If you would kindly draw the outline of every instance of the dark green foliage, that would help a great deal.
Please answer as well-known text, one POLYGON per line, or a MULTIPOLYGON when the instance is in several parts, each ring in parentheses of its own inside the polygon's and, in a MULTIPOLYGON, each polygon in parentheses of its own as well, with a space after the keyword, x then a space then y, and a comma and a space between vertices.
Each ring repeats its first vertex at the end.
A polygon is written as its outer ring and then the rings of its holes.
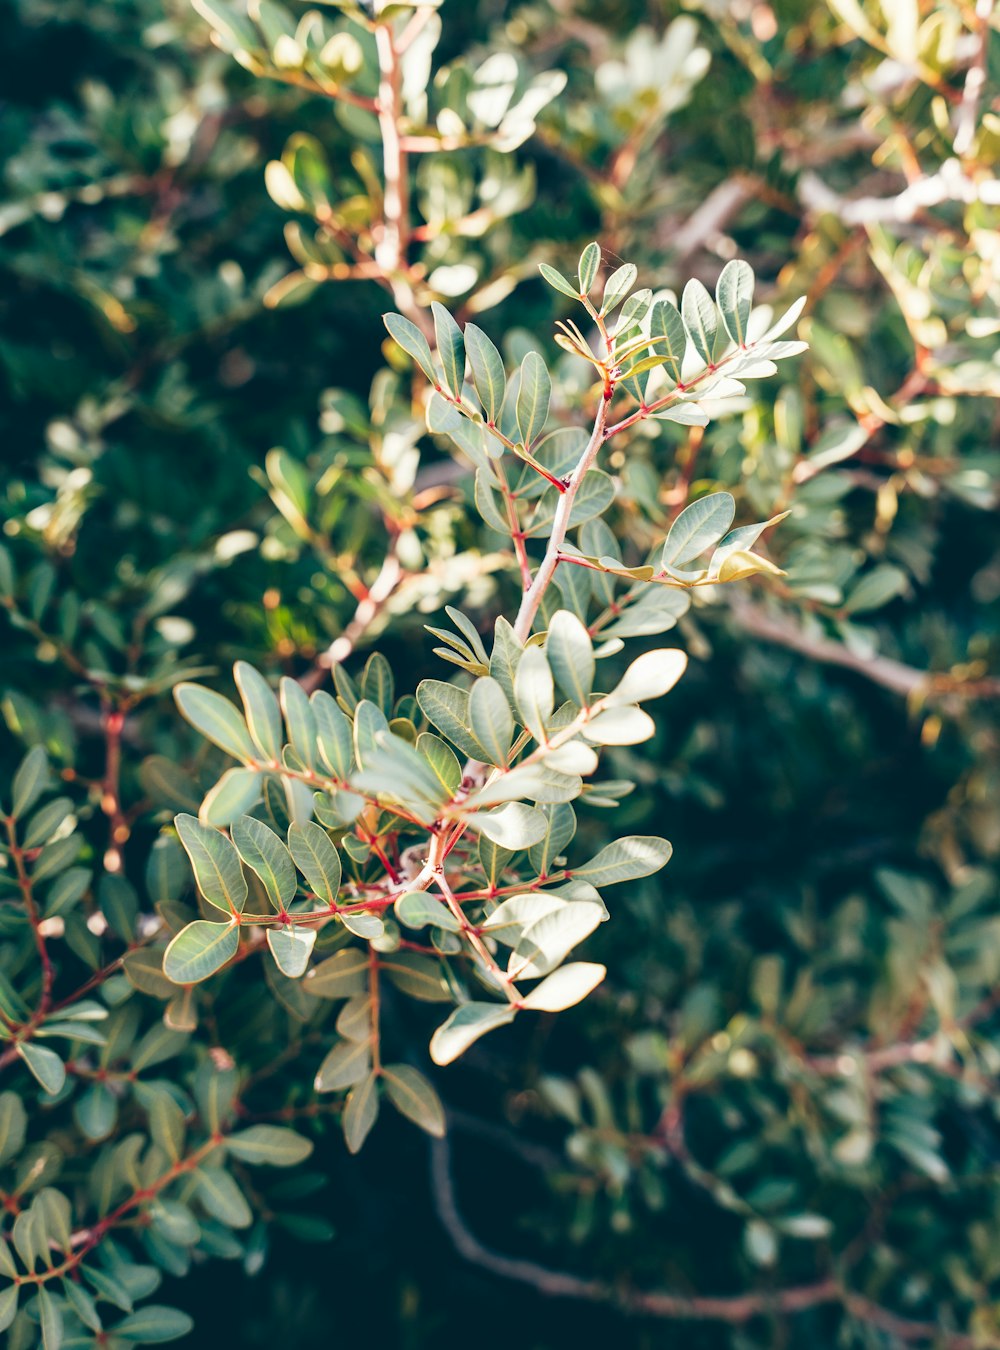
POLYGON ((989 4, 579 5, 279 5, 266 0, 6 0, 4 205, 0 209, 3 722, 0 837, 0 1328, 13 1350, 161 1343, 194 1333, 190 1343, 389 1344, 784 1346, 1000 1346, 997 1161, 1000 795, 996 418, 1000 316, 996 19, 989 4))

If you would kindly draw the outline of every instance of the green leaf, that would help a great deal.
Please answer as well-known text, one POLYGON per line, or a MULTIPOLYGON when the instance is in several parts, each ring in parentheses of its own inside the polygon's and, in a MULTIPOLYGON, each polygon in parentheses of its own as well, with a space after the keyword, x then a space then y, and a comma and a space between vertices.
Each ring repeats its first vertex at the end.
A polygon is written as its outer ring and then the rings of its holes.
POLYGON ((194 1091, 200 1117, 206 1129, 213 1133, 220 1131, 233 1110, 240 1081, 239 1071, 235 1067, 219 1068, 210 1058, 206 1058, 199 1067, 194 1078, 194 1091))
POLYGON ((718 571, 718 580, 723 583, 741 580, 757 574, 776 576, 786 575, 781 569, 764 557, 745 550, 737 550, 728 554, 718 571))
POLYGON ((385 1066, 382 1075, 387 1097, 400 1112, 428 1134, 438 1138, 443 1137, 445 1130, 445 1115, 443 1106, 434 1088, 422 1074, 408 1065, 395 1064, 385 1066))
POLYGON ((544 362, 537 352, 531 351, 526 354, 521 363, 516 405, 516 419, 521 439, 527 449, 531 444, 544 428, 547 419, 551 389, 551 380, 544 362))
POLYGON ((472 730, 477 740, 484 748, 489 763, 499 766, 506 766, 514 730, 514 720, 506 697, 500 684, 491 677, 485 676, 476 680, 470 692, 468 707, 472 730))
POLYGON ((425 732, 418 735, 416 745, 418 751, 427 761, 449 798, 455 795, 461 783, 462 775, 462 768, 455 754, 445 742, 431 733, 425 732))
MULTIPOLYGON (((118 1106, 117 1099, 105 1083, 95 1082, 90 1085, 83 1094, 77 1097, 73 1104, 73 1118, 77 1127, 88 1140, 96 1142, 106 1138, 114 1130, 118 1117, 118 1106)), ((3 1262, 0 1260, 0 1273, 3 1269, 3 1262)), ((104 1153, 103 1157, 107 1159, 108 1155, 104 1153)))
POLYGON ((17 1265, 6 1241, 0 1236, 0 1274, 7 1277, 14 1278, 18 1275, 17 1265))
POLYGON ((367 953, 353 947, 336 953, 310 971, 303 982, 302 988, 315 997, 329 999, 347 998, 363 991, 367 986, 369 970, 369 959, 367 953))
POLYGON ((578 275, 580 283, 580 291, 582 295, 588 294, 594 283, 601 260, 601 248, 597 242, 590 242, 581 254, 578 265, 578 275))
POLYGON ((216 692, 197 684, 184 682, 176 686, 174 693, 175 700, 183 716, 207 739, 233 757, 244 762, 256 760, 258 753, 243 718, 234 704, 216 692))
POLYGON ((316 941, 317 934, 315 929, 291 925, 279 927, 268 927, 266 934, 266 938, 270 952, 279 969, 287 978, 297 979, 303 976, 308 966, 310 956, 316 941))
POLYGON ((212 27, 215 32, 223 39, 226 51, 233 52, 243 50, 252 52, 260 50, 262 44, 258 32, 245 13, 240 13, 222 0, 192 0, 193 7, 212 27))
POLYGON ((513 851, 529 848, 544 838, 547 828, 546 818, 539 809, 517 802, 511 802, 494 811, 473 813, 466 817, 467 825, 503 848, 513 851))
POLYGON ((735 501, 730 493, 722 491, 706 495, 687 506, 673 522, 664 545, 661 561, 662 568, 679 568, 694 560, 720 540, 730 528, 735 514, 735 501))
POLYGON ((424 1002, 434 1002, 451 1001, 452 994, 443 977, 439 960, 404 951, 385 955, 380 960, 380 968, 393 984, 409 996, 424 1002))
POLYGON ((423 891, 405 893, 398 897, 394 905, 394 912, 400 922, 410 929, 418 930, 430 925, 452 932, 460 931, 461 926, 457 918, 440 899, 423 891))
POLYGON ((566 610, 558 610, 549 622, 545 648, 545 655, 553 676, 564 694, 582 708, 588 706, 596 668, 592 642, 587 629, 578 617, 566 610))
POLYGON ((515 1010, 507 1004, 471 1002, 462 1005, 455 1009, 433 1035, 430 1044, 430 1054, 434 1063, 443 1066, 452 1062, 462 1054, 479 1038, 490 1031, 513 1021, 515 1010))
POLYGON ((525 928, 512 951, 508 965, 508 973, 515 979, 533 979, 547 974, 559 964, 571 949, 590 935, 607 915, 603 905, 586 901, 575 901, 564 904, 539 918, 525 928))
POLYGON ((678 649, 658 649, 643 654, 633 661, 618 684, 605 700, 605 705, 611 707, 621 704, 631 704, 664 696, 673 688, 685 671, 688 659, 686 653, 678 649))
POLYGON ((191 863, 199 890, 207 902, 225 913, 238 913, 242 911, 248 894, 247 884, 241 868, 239 856, 233 844, 218 830, 204 826, 192 816, 181 814, 174 818, 178 834, 191 863))
POLYGON ((377 1120, 379 1107, 377 1087, 378 1080, 375 1073, 371 1073, 349 1093, 345 1105, 342 1123, 345 1141, 349 1152, 355 1155, 360 1149, 377 1120))
POLYGON ((369 759, 377 749, 379 732, 388 731, 388 721, 381 709, 367 699, 361 699, 355 708, 353 733, 354 739, 355 759, 360 770, 370 768, 369 759))
POLYGON ((785 511, 765 521, 738 527, 725 535, 713 553, 709 566, 709 573, 717 575, 723 563, 733 553, 751 549, 763 532, 785 519, 790 512, 785 511))
POLYGON ((161 1305, 146 1305, 128 1316, 111 1329, 111 1335, 129 1342, 142 1344, 165 1343, 187 1335, 194 1327, 193 1319, 180 1310, 161 1305))
POLYGON ((305 1160, 313 1151, 313 1144, 309 1139, 287 1127, 259 1124, 229 1135, 226 1139, 226 1148, 231 1155, 248 1164, 281 1167, 293 1166, 305 1160))
POLYGON ((259 771, 243 768, 232 768, 226 772, 205 797, 199 810, 199 819, 203 824, 220 827, 228 826, 236 818, 252 808, 262 799, 263 776, 259 771))
POLYGON ((146 1111, 150 1134, 154 1142, 167 1156, 174 1163, 178 1162, 182 1154, 185 1134, 185 1116, 169 1088, 158 1084, 138 1082, 135 1086, 137 1100, 146 1111))
POLYGON ((650 339, 660 339, 651 345, 651 352, 661 358, 675 385, 681 382, 683 361, 687 343, 684 324, 680 314, 674 305, 665 300, 657 300, 652 307, 650 321, 650 339))
POLYGON ((510 624, 502 615, 496 619, 494 634, 494 644, 489 664, 489 673, 501 686, 510 703, 514 701, 514 680, 517 668, 524 650, 523 645, 516 636, 510 624))
POLYGON ((315 767, 318 735, 312 704, 299 683, 288 677, 283 677, 279 686, 279 701, 284 714, 288 738, 295 753, 305 766, 311 769, 315 767))
POLYGON ((444 373, 444 385, 456 398, 461 396, 465 373, 465 349, 461 330, 449 312, 436 301, 431 303, 431 308, 434 319, 436 346, 444 373))
POLYGON ((248 1228, 253 1223, 253 1214, 243 1193, 230 1173, 219 1167, 203 1167, 194 1172, 197 1194, 203 1207, 209 1215, 230 1228, 248 1228))
POLYGON ((79 855, 82 839, 80 835, 74 834, 64 838, 58 839, 46 845, 38 855, 32 869, 32 881, 38 883, 63 871, 73 863, 79 855))
POLYGON ((563 966, 542 980, 524 999, 524 1008, 548 1012, 561 1011, 575 1005, 588 996, 605 977, 606 967, 597 963, 575 962, 563 966))
POLYGON ((214 974, 236 955, 239 945, 239 929, 237 925, 197 920, 183 928, 172 940, 164 953, 163 973, 175 984, 186 985, 200 982, 214 974))
POLYGON ((651 738, 655 732, 655 724, 650 716, 637 707, 631 706, 612 707, 590 719, 581 733, 591 743, 606 745, 632 745, 641 743, 651 738))
POLYGON ((486 751, 470 729, 469 702, 468 693, 442 681, 424 680, 418 686, 416 696, 420 709, 432 724, 464 753, 472 758, 485 762, 488 758, 486 751))
POLYGON ((16 819, 23 817, 30 809, 49 785, 51 776, 48 758, 43 746, 35 745, 28 752, 15 772, 12 785, 11 806, 11 814, 16 819))
POLYGON ((483 409, 484 416, 489 424, 495 424, 500 415, 506 387, 506 377, 502 358, 497 348, 483 330, 470 322, 465 329, 465 340, 475 388, 483 409))
POLYGON ((73 810, 73 803, 70 798, 62 797, 49 802, 31 817, 23 833, 21 844, 24 849, 32 849, 37 848, 51 840, 73 810))
POLYGON ((755 281, 753 269, 745 261, 734 259, 726 264, 719 277, 716 290, 716 301, 728 334, 737 345, 742 346, 746 343, 748 325, 752 307, 755 281))
POLYGON ((511 525, 502 508, 502 502, 496 487, 492 471, 480 469, 476 472, 474 484, 474 499, 476 507, 486 524, 503 535, 510 531, 511 525))
POLYGON ((711 365, 719 322, 719 315, 712 297, 702 283, 696 279, 692 279, 686 285, 682 294, 681 311, 686 331, 692 343, 706 365, 711 365))
POLYGON ((606 283, 600 310, 601 316, 606 315, 613 311, 633 287, 637 278, 638 270, 634 264, 624 264, 614 271, 606 283))
POLYGON ((547 283, 556 290, 575 299, 579 299, 579 292, 575 286, 556 269, 542 262, 539 266, 539 271, 547 283))
POLYGON ((318 899, 332 906, 336 901, 341 882, 342 872, 340 857, 326 832, 312 821, 299 825, 290 825, 288 833, 288 847, 295 864, 305 877, 311 889, 318 899))
POLYGON ((261 821, 245 815, 234 821, 231 830, 232 840, 240 856, 262 882, 271 904, 278 913, 284 911, 294 898, 297 890, 296 872, 289 851, 277 834, 261 821))
POLYGON ((540 808, 547 821, 545 837, 529 849, 528 860, 540 877, 546 876, 555 858, 562 854, 576 833, 577 823, 575 812, 568 803, 557 803, 540 808))
POLYGON ((46 1093, 54 1096, 61 1090, 65 1082, 66 1072, 63 1061, 54 1051, 30 1041, 18 1040, 14 1046, 18 1055, 46 1093))
POLYGON ((234 668, 235 680, 243 702, 248 728, 255 744, 264 758, 272 762, 280 760, 283 737, 282 719, 277 697, 264 677, 245 661, 238 661, 234 668))
POLYGON ((25 1142, 27 1123, 27 1114, 23 1103, 18 1095, 11 1091, 0 1092, 0 1164, 7 1162, 19 1154, 25 1142))
POLYGON ((0 1292, 0 1332, 4 1332, 9 1328, 15 1317, 18 1309, 19 1287, 16 1285, 12 1285, 0 1292))
POLYGON ((396 313, 383 314, 383 321, 392 338, 413 359, 434 386, 438 384, 438 375, 435 369, 429 345, 421 330, 410 320, 396 313))
POLYGON ((546 740, 548 722, 554 712, 554 685, 552 671, 544 653, 537 647, 529 647, 524 653, 519 663, 514 682, 514 692, 516 705, 523 724, 540 744, 546 740))
POLYGON ((64 1328, 61 1310, 57 1301, 44 1285, 39 1285, 37 1295, 37 1302, 41 1332, 41 1339, 43 1350, 60 1350, 63 1340, 64 1328))
POLYGON ((77 1318, 90 1330, 99 1333, 103 1329, 101 1319, 97 1311, 95 1302, 83 1287, 82 1283, 72 1279, 63 1279, 61 1285, 63 1293, 77 1318))
POLYGON ((851 589, 843 606, 844 612, 850 614, 872 611, 882 607, 906 591, 908 584, 907 576, 901 569, 890 564, 879 564, 857 581, 851 589))
POLYGON ((353 735, 351 721, 337 705, 333 698, 324 691, 315 691, 310 700, 315 722, 317 741, 320 754, 330 772, 341 781, 346 780, 352 766, 353 748, 353 735))
POLYGON ((652 836, 628 836, 617 840, 603 848, 585 865, 573 868, 572 874, 575 879, 586 880, 599 889, 604 886, 644 877, 661 869, 671 859, 672 845, 663 838, 652 836))
POLYGON ((360 685, 362 698, 374 704, 387 719, 391 716, 394 702, 394 678, 388 660, 380 652, 374 652, 369 657, 363 670, 360 685))
POLYGON ((344 1040, 333 1047, 323 1060, 314 1080, 314 1087, 317 1092, 322 1093, 340 1090, 353 1086, 367 1077, 371 1070, 371 1046, 368 1040, 356 1041, 344 1040))
POLYGON ((101 1299, 126 1312, 132 1312, 133 1303, 128 1289, 122 1280, 97 1267, 90 1265, 84 1265, 81 1270, 101 1299))

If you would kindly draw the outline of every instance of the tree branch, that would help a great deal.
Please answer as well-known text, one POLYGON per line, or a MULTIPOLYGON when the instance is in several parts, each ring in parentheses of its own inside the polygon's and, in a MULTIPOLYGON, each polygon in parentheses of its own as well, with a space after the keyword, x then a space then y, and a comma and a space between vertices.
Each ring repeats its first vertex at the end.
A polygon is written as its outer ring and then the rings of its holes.
POLYGON ((451 1171, 450 1148, 446 1137, 431 1143, 432 1192, 438 1217, 458 1253, 469 1262, 504 1278, 532 1287, 544 1296, 607 1304, 635 1314, 682 1321, 717 1321, 738 1325, 763 1315, 789 1314, 838 1303, 852 1316, 908 1342, 935 1341, 947 1350, 975 1350, 974 1337, 943 1331, 938 1325, 901 1318, 864 1297, 846 1290, 832 1276, 803 1286, 726 1296, 686 1296, 660 1291, 621 1290, 604 1282, 545 1267, 532 1261, 496 1252, 483 1244, 467 1226, 459 1210, 451 1171))

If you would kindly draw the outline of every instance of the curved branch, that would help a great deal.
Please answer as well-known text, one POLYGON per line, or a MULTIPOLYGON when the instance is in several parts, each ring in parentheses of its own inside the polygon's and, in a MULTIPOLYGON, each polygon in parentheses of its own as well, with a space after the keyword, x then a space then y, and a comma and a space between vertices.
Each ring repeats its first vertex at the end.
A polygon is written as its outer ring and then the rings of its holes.
POLYGON ((934 1324, 903 1318, 859 1295, 844 1289, 833 1277, 809 1284, 772 1291, 754 1291, 741 1295, 687 1296, 660 1291, 620 1290, 602 1281, 544 1267, 532 1261, 495 1252, 480 1241, 467 1226, 459 1210, 450 1165, 450 1149, 446 1137, 431 1143, 432 1193, 438 1216, 457 1252, 469 1262, 504 1278, 528 1285, 545 1296, 608 1304, 627 1312, 663 1319, 698 1321, 718 1321, 738 1325, 763 1315, 794 1313, 837 1303, 851 1316, 907 1342, 935 1341, 946 1350, 976 1350, 974 1337, 946 1331, 934 1324))

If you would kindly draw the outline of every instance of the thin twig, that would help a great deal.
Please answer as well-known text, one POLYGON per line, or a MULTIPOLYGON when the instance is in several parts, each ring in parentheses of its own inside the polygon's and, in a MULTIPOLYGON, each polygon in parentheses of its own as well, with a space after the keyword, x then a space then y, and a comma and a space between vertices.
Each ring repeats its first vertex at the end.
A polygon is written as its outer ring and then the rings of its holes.
POLYGON ((978 0, 975 11, 975 23, 978 39, 977 51, 967 71, 961 103, 957 113, 953 146, 956 155, 963 159, 971 150, 977 129, 979 108, 986 81, 986 70, 994 0, 978 0))

